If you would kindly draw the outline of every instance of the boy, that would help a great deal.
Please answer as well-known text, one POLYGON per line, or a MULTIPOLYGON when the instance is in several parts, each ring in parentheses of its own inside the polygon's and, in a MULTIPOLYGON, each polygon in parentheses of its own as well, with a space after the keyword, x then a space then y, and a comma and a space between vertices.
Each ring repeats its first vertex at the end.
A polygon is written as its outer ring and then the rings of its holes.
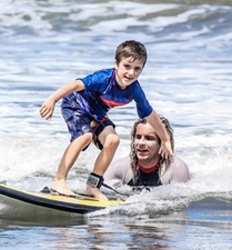
POLYGON ((93 171, 89 176, 87 183, 87 192, 96 198, 106 200, 107 198, 100 191, 101 184, 103 183, 103 174, 111 162, 119 143, 119 138, 115 131, 115 125, 106 115, 109 109, 118 106, 124 105, 133 100, 135 100, 138 114, 141 119, 147 119, 155 129, 161 140, 161 146, 159 152, 166 159, 172 156, 172 150, 169 135, 162 124, 158 115, 152 108, 147 100, 143 91, 137 79, 142 71, 147 59, 147 53, 144 45, 136 41, 133 40, 124 42, 117 47, 115 57, 116 61, 115 68, 98 71, 81 79, 77 79, 65 85, 56 91, 42 105, 40 111, 41 116, 48 120, 52 116, 56 102, 63 98, 61 107, 63 116, 67 124, 71 137, 71 142, 65 151, 52 184, 52 189, 61 194, 72 196, 74 194, 66 184, 67 175, 81 151, 86 149, 93 140, 95 144, 101 151, 95 162, 93 171))

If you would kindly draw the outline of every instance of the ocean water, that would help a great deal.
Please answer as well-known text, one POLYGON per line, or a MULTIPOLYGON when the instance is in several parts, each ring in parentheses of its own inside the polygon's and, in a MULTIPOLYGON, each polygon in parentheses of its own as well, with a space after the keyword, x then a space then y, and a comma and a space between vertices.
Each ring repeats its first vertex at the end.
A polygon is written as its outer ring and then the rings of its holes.
MULTIPOLYGON (((232 170, 231 166, 232 154, 232 123, 231 119, 232 41, 232 0, 148 0, 140 1, 88 0, 84 1, 64 0, 5 0, 0 3, 0 135, 0 180, 30 190, 39 190, 51 182, 64 149, 70 140, 57 103, 53 119, 49 121, 42 120, 39 115, 39 108, 48 95, 67 82, 102 68, 112 67, 114 63, 114 54, 116 46, 124 40, 135 39, 145 43, 150 57, 140 79, 143 89, 155 110, 169 118, 174 129, 176 153, 188 164, 192 177, 191 181, 185 184, 175 184, 159 187, 149 192, 134 195, 129 198, 127 205, 94 213, 82 218, 76 217, 61 218, 56 216, 47 219, 46 215, 37 215, 38 211, 27 210, 18 211, 16 206, 6 204, 0 197, 0 249, 30 249, 112 249, 232 249, 231 239, 232 219, 232 170)), ((131 126, 137 118, 135 107, 132 103, 126 106, 112 110, 110 116, 117 126, 117 131, 121 138, 121 144, 114 159, 129 153, 130 135, 131 126)), ((73 188, 84 189, 86 177, 91 170, 94 159, 98 152, 93 145, 82 155, 69 175, 69 183, 73 188)))

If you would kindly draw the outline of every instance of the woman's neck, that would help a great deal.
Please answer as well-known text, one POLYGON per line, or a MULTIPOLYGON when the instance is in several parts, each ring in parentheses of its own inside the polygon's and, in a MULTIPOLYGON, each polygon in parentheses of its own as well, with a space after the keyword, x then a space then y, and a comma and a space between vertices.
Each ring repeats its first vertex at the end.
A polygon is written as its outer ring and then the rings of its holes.
POLYGON ((144 161, 138 161, 138 168, 142 171, 146 173, 148 173, 158 170, 160 166, 160 158, 157 158, 153 160, 148 162, 144 161))

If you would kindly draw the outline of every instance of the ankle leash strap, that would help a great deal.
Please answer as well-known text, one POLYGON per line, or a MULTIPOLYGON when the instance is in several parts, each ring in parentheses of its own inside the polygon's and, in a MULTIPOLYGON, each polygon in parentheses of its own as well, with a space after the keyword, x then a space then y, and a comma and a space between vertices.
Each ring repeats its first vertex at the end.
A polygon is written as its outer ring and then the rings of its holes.
POLYGON ((98 175, 94 173, 90 173, 90 174, 87 180, 87 185, 88 185, 92 187, 100 189, 101 187, 102 186, 103 186, 108 189, 120 195, 127 196, 129 197, 129 195, 122 193, 118 191, 112 187, 104 183, 104 179, 103 177, 98 175))
POLYGON ((94 173, 91 173, 88 178, 87 180, 87 184, 92 187, 100 189, 104 181, 104 178, 101 176, 94 173))

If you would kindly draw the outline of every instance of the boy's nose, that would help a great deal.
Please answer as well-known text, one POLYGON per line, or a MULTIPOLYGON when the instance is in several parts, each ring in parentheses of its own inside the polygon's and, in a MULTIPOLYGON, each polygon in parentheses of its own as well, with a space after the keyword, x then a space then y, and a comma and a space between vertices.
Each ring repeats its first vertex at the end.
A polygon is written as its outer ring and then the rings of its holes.
POLYGON ((128 71, 129 75, 130 76, 132 76, 130 77, 134 76, 135 72, 133 69, 131 69, 128 71))

